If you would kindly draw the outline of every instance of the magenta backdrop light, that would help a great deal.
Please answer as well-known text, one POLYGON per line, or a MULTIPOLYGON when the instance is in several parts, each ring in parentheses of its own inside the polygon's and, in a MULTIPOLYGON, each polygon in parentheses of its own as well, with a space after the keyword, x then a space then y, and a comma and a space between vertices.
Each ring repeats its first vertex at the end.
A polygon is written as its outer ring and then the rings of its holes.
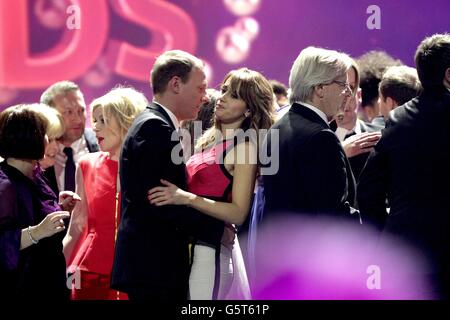
POLYGON ((43 90, 57 80, 69 79, 78 83, 85 95, 87 103, 117 85, 131 85, 139 89, 150 99, 149 73, 156 56, 167 49, 184 49, 204 59, 207 65, 210 86, 216 87, 229 70, 244 66, 260 71, 269 78, 277 79, 287 84, 292 62, 304 47, 311 45, 344 51, 356 57, 370 50, 384 50, 409 65, 413 65, 413 58, 416 47, 425 36, 450 31, 450 2, 446 0, 425 1, 353 0, 319 0, 315 1, 285 0, 120 0, 1 0, 0 5, 0 111, 13 104, 37 102, 43 90))

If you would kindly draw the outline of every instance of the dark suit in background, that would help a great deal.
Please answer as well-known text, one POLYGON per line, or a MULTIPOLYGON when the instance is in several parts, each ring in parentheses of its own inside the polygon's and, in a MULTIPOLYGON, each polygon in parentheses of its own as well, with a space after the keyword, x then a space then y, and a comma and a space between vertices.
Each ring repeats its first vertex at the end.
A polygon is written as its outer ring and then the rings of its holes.
POLYGON ((419 250, 423 256, 431 262, 433 268, 430 275, 435 285, 435 294, 448 297, 450 238, 449 220, 450 216, 450 93, 443 87, 439 89, 430 90, 391 112, 381 139, 370 156, 366 166, 362 173, 358 187, 358 202, 364 220, 370 220, 386 233, 399 236, 419 250), (390 205, 390 215, 386 210, 386 197, 390 205))
MULTIPOLYGON (((367 152, 348 158, 353 174, 355 178, 356 182, 358 182, 361 173, 366 163, 369 156, 370 152, 367 152)), ((377 117, 370 123, 365 122, 361 120, 357 120, 356 125, 360 127, 360 132, 363 133, 367 132, 369 133, 376 132, 380 132, 384 127, 384 123, 377 117)), ((356 134, 353 130, 352 132, 346 135, 344 140, 356 134)))
POLYGON ((277 174, 264 176, 265 196, 266 206, 263 220, 273 217, 278 213, 290 212, 316 215, 325 214, 341 217, 349 216, 355 199, 355 185, 350 166, 338 138, 325 121, 312 110, 295 102, 288 113, 275 124, 268 133, 265 143, 267 150, 271 150, 272 144, 278 143, 278 141, 272 141, 272 130, 279 130, 279 168, 277 174))

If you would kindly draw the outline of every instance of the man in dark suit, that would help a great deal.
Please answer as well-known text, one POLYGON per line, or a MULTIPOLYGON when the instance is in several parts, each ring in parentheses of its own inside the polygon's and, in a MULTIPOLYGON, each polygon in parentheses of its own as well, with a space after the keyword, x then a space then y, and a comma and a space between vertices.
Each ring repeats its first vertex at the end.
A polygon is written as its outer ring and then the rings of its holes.
POLYGON ((354 129, 346 134, 342 143, 343 148, 351 166, 356 182, 358 182, 361 173, 366 163, 368 157, 373 148, 381 137, 381 131, 385 126, 379 123, 370 123, 357 119, 354 129))
POLYGON ((86 116, 86 104, 82 93, 77 84, 70 81, 60 81, 47 88, 41 96, 40 102, 55 108, 61 113, 64 121, 65 132, 59 141, 59 152, 55 155, 45 155, 55 157, 55 165, 46 169, 44 173, 52 190, 58 195, 60 191, 75 191, 75 166, 80 157, 90 152, 95 152, 100 150, 94 133, 90 128, 85 128, 86 116))
MULTIPOLYGON (((58 141, 58 151, 55 155, 46 154, 45 157, 54 157, 54 165, 45 169, 44 174, 48 184, 57 196, 63 191, 69 191, 74 192, 76 187, 75 180, 76 164, 81 157, 87 153, 99 151, 99 147, 93 130, 89 128, 85 128, 86 116, 86 105, 84 97, 77 84, 66 80, 55 83, 45 90, 41 97, 40 102, 58 110, 63 117, 64 125, 64 134, 58 141)), ((66 193, 59 201, 70 201, 73 197, 73 193, 66 193)), ((70 222, 70 218, 64 220, 66 229, 70 222)), ((67 229, 61 232, 61 236, 65 236, 67 229)))
POLYGON ((309 47, 302 51, 292 66, 289 82, 292 91, 290 98, 292 106, 286 115, 282 118, 270 129, 265 142, 265 150, 276 150, 275 145, 280 149, 278 154, 269 154, 270 159, 280 164, 277 173, 264 175, 265 196, 266 206, 263 220, 278 216, 278 213, 295 213, 317 215, 350 216, 355 195, 354 179, 348 161, 337 137, 328 124, 344 105, 352 92, 348 84, 347 73, 351 63, 347 55, 324 49, 309 47))
POLYGON ((441 34, 424 39, 418 48, 415 57, 417 71, 424 90, 418 97, 395 109, 391 112, 381 139, 370 156, 361 177, 358 187, 358 201, 364 219, 371 221, 383 230, 383 235, 396 235, 411 244, 430 265, 430 269, 424 272, 433 286, 434 298, 448 298, 449 278, 450 226, 450 123, 450 34, 441 34), (390 206, 390 214, 386 209, 386 197, 390 206))
POLYGON ((388 113, 399 105, 402 105, 415 97, 420 93, 421 86, 415 69, 403 65, 401 66, 392 66, 386 69, 382 77, 379 87, 379 99, 378 104, 380 115, 374 118, 370 123, 357 119, 354 129, 347 133, 342 143, 357 182, 359 182, 360 175, 374 146, 381 137, 381 131, 385 126, 385 121, 388 117, 388 113))
POLYGON ((189 267, 189 235, 194 235, 203 240, 207 240, 207 236, 211 235, 213 243, 220 243, 220 239, 214 239, 224 231, 224 223, 203 214, 191 212, 185 206, 154 206, 149 203, 147 196, 148 191, 154 187, 161 185, 161 179, 169 181, 186 190, 185 168, 177 131, 181 120, 195 119, 200 107, 204 102, 207 86, 203 64, 199 59, 183 51, 175 50, 166 52, 157 59, 152 69, 151 80, 154 96, 153 102, 142 114, 137 117, 129 130, 123 146, 120 163, 120 176, 122 196, 121 211, 121 220, 118 232, 112 276, 112 288, 128 293, 129 298, 133 300, 148 300, 180 301, 188 299, 189 267), (211 221, 210 227, 199 231, 195 228, 205 225, 198 220, 211 221))

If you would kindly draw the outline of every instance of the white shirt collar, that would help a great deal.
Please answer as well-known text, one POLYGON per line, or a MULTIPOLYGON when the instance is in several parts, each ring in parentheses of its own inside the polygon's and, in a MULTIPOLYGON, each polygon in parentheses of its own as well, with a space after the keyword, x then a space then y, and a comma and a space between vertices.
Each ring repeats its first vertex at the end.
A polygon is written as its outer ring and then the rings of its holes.
POLYGON ((363 121, 358 118, 357 117, 355 128, 352 130, 357 134, 363 133, 362 132, 362 125, 363 121))
POLYGON ((324 120, 324 122, 328 124, 329 123, 328 121, 325 113, 316 107, 303 101, 299 102, 299 103, 315 112, 317 114, 324 120))
MULTIPOLYGON (((79 139, 73 142, 70 146, 73 150, 74 155, 78 154, 81 150, 85 150, 87 147, 86 140, 83 133, 83 136, 79 139)), ((59 146, 59 150, 61 154, 64 154, 63 151, 65 147, 62 143, 59 143, 58 146, 59 146)))
POLYGON ((362 132, 361 127, 362 120, 361 120, 357 118, 355 126, 352 130, 349 130, 345 128, 339 127, 337 127, 335 134, 337 135, 340 141, 344 141, 346 136, 350 133, 353 132, 356 134, 360 134, 362 132))
POLYGON ((178 130, 180 127, 180 123, 172 111, 164 106, 160 103, 156 101, 153 101, 153 103, 157 104, 165 110, 169 116, 176 130, 178 130))
POLYGON ((337 127, 336 131, 335 132, 336 135, 341 142, 345 140, 345 137, 350 131, 346 129, 341 127, 337 127))

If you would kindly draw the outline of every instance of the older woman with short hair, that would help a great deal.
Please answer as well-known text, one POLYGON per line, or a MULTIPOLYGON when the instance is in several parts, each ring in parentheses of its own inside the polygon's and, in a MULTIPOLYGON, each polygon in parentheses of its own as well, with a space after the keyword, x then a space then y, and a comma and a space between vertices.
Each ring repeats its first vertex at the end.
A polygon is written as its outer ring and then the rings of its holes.
MULTIPOLYGON (((38 112, 46 118, 48 123, 47 130, 48 143, 46 145, 43 158, 39 162, 38 166, 43 172, 55 165, 55 158, 58 151, 58 142, 57 140, 61 138, 65 131, 65 127, 63 118, 60 112, 56 109, 44 104, 33 104, 29 107, 38 112)), ((59 189, 55 179, 49 179, 45 174, 41 174, 46 183, 52 190, 59 199, 59 204, 62 210, 72 212, 76 202, 80 200, 78 195, 71 191, 59 191, 59 189)), ((65 225, 67 228, 68 222, 66 219, 65 225)), ((63 236, 66 234, 63 231, 63 236)))
POLYGON ((65 262, 62 250, 62 238, 57 235, 65 229, 63 219, 68 218, 70 213, 61 211, 57 198, 43 178, 42 173, 38 165, 38 161, 43 158, 46 145, 48 141, 47 133, 49 124, 47 118, 30 105, 17 105, 6 109, 0 115, 0 154, 5 160, 0 165, 0 281, 2 288, 0 295, 4 295, 10 298, 18 298, 35 299, 41 295, 48 299, 55 299, 59 300, 68 298, 68 291, 66 285, 65 262))
POLYGON ((44 158, 39 161, 40 166, 44 170, 54 165, 55 159, 55 155, 57 152, 57 140, 63 136, 65 130, 64 121, 59 111, 47 105, 41 104, 33 105, 35 109, 46 117, 48 121, 48 128, 47 133, 48 139, 48 143, 45 150, 44 158))

